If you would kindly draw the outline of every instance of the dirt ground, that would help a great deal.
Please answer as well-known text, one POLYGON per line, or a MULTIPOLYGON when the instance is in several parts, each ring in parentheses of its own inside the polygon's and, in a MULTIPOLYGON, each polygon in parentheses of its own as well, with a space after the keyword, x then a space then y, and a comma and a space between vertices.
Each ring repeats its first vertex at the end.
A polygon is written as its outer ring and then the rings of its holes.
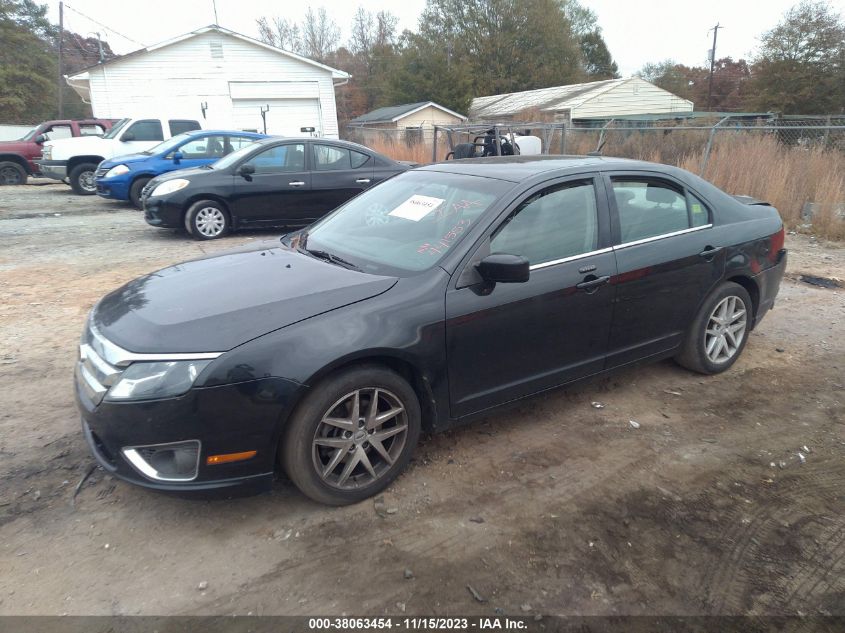
POLYGON ((409 470, 379 499, 340 509, 317 506, 281 480, 270 494, 228 501, 184 500, 142 490, 95 471, 72 503, 74 488, 91 463, 71 393, 77 340, 87 311, 101 295, 137 275, 185 259, 274 235, 253 232, 202 245, 174 232, 147 227, 138 212, 95 198, 76 198, 64 184, 0 188, 0 614, 465 614, 845 614, 845 290, 825 289, 798 281, 801 273, 845 279, 845 248, 790 234, 790 264, 777 306, 752 335, 743 356, 727 374, 704 378, 665 361, 536 398, 463 429, 424 439, 409 470))

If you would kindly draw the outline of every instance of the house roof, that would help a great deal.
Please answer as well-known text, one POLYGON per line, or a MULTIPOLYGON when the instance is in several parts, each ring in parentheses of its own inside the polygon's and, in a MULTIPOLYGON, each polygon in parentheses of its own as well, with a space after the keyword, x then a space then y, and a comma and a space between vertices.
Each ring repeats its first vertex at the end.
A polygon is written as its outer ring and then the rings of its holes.
POLYGON ((432 101, 426 101, 385 107, 374 110, 351 120, 350 123, 381 123, 394 122, 430 106, 438 109, 450 115, 466 121, 467 117, 446 108, 432 101))
POLYGON ((265 43, 250 37, 222 27, 218 25, 209 25, 196 30, 156 44, 122 55, 111 58, 103 62, 85 68, 69 76, 69 80, 84 80, 88 78, 87 74, 88 70, 122 61, 128 58, 150 53, 157 50, 203 34, 213 32, 228 36, 266 49, 276 53, 325 70, 331 73, 333 79, 346 79, 351 78, 349 74, 316 61, 265 43))
POLYGON ((608 80, 576 84, 474 98, 470 108, 470 113, 473 118, 482 119, 513 115, 526 110, 536 108, 542 111, 557 111, 577 107, 594 98, 628 82, 644 80, 637 76, 624 79, 608 80))

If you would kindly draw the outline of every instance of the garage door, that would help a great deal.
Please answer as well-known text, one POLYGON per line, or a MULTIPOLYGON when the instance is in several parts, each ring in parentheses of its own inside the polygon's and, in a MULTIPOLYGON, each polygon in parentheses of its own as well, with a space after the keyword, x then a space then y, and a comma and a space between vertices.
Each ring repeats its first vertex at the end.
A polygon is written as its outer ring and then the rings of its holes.
POLYGON ((241 130, 253 130, 263 132, 263 125, 260 108, 270 106, 266 115, 267 133, 286 136, 302 136, 301 127, 314 127, 317 132, 321 132, 319 99, 233 99, 233 115, 235 127, 241 130))

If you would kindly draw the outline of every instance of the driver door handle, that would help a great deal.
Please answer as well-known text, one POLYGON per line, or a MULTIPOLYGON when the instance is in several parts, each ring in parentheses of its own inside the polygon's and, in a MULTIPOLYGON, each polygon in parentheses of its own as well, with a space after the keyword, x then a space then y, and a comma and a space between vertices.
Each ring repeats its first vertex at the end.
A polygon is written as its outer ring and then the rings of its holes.
POLYGON ((714 258, 716 254, 723 250, 723 247, 717 247, 707 246, 703 251, 699 253, 699 256, 709 261, 714 258))
POLYGON ((576 289, 584 291, 593 291, 597 289, 601 286, 608 283, 610 280, 610 276, 602 276, 600 277, 584 281, 576 285, 576 289))
POLYGON ((371 179, 367 178, 360 178, 355 180, 355 182, 359 184, 366 184, 371 182, 371 179))
POLYGON ((306 183, 303 181, 292 181, 294 182, 289 182, 289 186, 298 187, 304 186, 306 183))

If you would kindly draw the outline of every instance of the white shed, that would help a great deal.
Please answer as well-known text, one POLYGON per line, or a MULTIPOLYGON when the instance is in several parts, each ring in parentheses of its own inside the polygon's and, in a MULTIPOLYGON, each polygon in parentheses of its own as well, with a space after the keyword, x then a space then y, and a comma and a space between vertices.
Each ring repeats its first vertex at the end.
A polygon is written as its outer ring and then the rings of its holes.
POLYGON ((265 114, 267 133, 300 137, 302 127, 314 127, 317 135, 338 139, 338 128, 334 87, 349 80, 347 73, 218 26, 213 25, 96 65, 67 78, 67 82, 87 102, 91 103, 94 115, 99 118, 119 118, 136 115, 190 116, 204 121, 204 127, 264 131, 262 109, 270 108, 265 114))
POLYGON ((661 88, 639 77, 632 77, 627 79, 609 80, 547 88, 474 98, 470 108, 470 117, 475 120, 514 120, 522 117, 535 118, 537 113, 558 121, 569 122, 573 120, 611 119, 615 116, 688 112, 693 111, 693 103, 661 88))

